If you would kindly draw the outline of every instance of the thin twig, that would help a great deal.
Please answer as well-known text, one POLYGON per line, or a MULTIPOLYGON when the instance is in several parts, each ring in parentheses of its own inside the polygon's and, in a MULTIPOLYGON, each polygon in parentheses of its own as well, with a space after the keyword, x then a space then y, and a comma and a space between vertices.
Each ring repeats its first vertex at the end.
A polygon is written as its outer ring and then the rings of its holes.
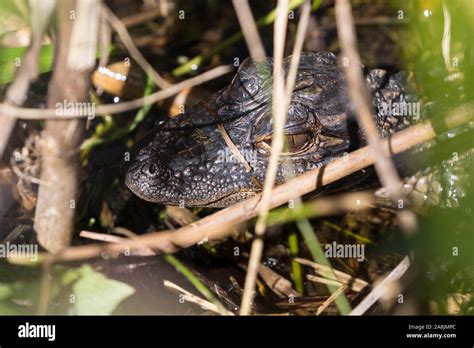
POLYGON ((104 5, 101 10, 103 15, 117 33, 125 46, 133 58, 143 69, 147 75, 151 77, 155 84, 162 89, 164 89, 170 86, 170 83, 165 80, 157 73, 140 52, 135 45, 127 30, 125 26, 122 22, 108 7, 104 5))
POLYGON ((328 285, 340 286, 343 285, 340 281, 329 279, 322 277, 309 274, 306 276, 308 280, 319 283, 323 284, 328 285))
POLYGON ((111 43, 112 38, 112 34, 110 25, 104 17, 105 16, 101 16, 100 18, 98 43, 100 56, 98 66, 101 67, 106 67, 108 64, 110 56, 110 52, 109 50, 111 43))
POLYGON ((241 288, 239 283, 237 281, 234 276, 231 275, 229 278, 232 284, 234 292, 235 291, 241 298, 243 294, 243 289, 241 288))
MULTIPOLYGON (((251 10, 247 0, 233 0, 233 5, 245 40, 251 56, 254 62, 259 63, 264 63, 266 56, 265 50, 258 32, 257 26, 251 10)), ((228 146, 236 157, 244 166, 249 173, 252 169, 248 162, 235 145, 229 136, 224 126, 218 122, 217 126, 223 138, 228 146)))
POLYGON ((383 296, 393 283, 397 281, 403 276, 410 266, 410 260, 407 255, 379 284, 356 306, 349 315, 362 315, 377 301, 383 296))
POLYGON ((449 73, 453 73, 453 67, 451 63, 451 53, 450 55, 451 47, 451 16, 445 2, 442 2, 444 22, 444 27, 442 41, 441 46, 446 68, 449 73))
MULTIPOLYGON (((79 235, 81 237, 93 240, 101 241, 109 243, 124 243, 129 239, 125 238, 116 236, 103 233, 99 233, 90 231, 81 231, 79 235)), ((129 254, 136 256, 153 256, 157 254, 151 249, 147 247, 143 247, 142 250, 132 250, 129 254)))
POLYGON ((121 21, 126 28, 131 27, 139 25, 145 22, 151 21, 157 17, 161 16, 163 10, 159 9, 155 9, 155 10, 144 12, 142 12, 125 17, 121 18, 121 21))
POLYGON ((236 158, 245 168, 247 172, 250 172, 252 169, 250 165, 243 155, 234 143, 230 137, 227 131, 222 123, 217 123, 217 127, 219 132, 232 153, 236 158))
MULTIPOLYGON (((219 66, 204 73, 173 85, 167 88, 146 96, 129 101, 119 103, 99 105, 95 108, 96 115, 103 115, 116 114, 140 108, 146 105, 154 103, 172 96, 187 88, 193 87, 226 74, 233 70, 231 66, 219 66)), ((48 119, 64 119, 83 118, 90 117, 90 115, 83 113, 79 110, 75 113, 67 114, 58 114, 57 110, 53 108, 46 109, 26 108, 17 107, 4 103, 0 103, 0 114, 14 115, 20 119, 33 119, 37 120, 48 119)))
POLYGON ((261 238, 265 232, 268 215, 270 208, 271 191, 275 183, 280 154, 283 148, 284 142, 284 126, 286 122, 287 110, 291 100, 292 91, 294 86, 298 69, 300 56, 309 19, 311 6, 309 1, 305 1, 299 22, 297 32, 297 36, 290 65, 289 74, 285 87, 283 64, 283 59, 285 39, 286 35, 288 3, 287 1, 279 1, 277 9, 277 17, 275 21, 274 32, 274 42, 275 44, 274 53, 273 93, 272 106, 274 122, 271 151, 260 204, 259 215, 255 228, 255 233, 258 238, 253 241, 246 278, 245 285, 244 295, 242 299, 241 314, 248 314, 250 311, 250 303, 255 285, 256 276, 258 271, 264 244, 261 238))
POLYGON ((350 285, 352 290, 359 292, 369 284, 362 279, 356 278, 344 272, 335 269, 331 269, 324 265, 305 259, 299 258, 295 258, 294 261, 304 265, 312 267, 317 273, 326 277, 331 276, 333 272, 336 277, 337 281, 338 281, 342 284, 350 285))
POLYGON ((24 173, 21 170, 18 166, 14 164, 14 161, 11 161, 11 167, 16 176, 28 182, 39 185, 43 185, 50 186, 54 185, 54 183, 49 181, 42 180, 24 173))
POLYGON ((94 232, 84 230, 80 232, 79 236, 85 238, 93 240, 111 243, 117 243, 122 242, 126 239, 125 238, 112 235, 104 233, 94 232))
MULTIPOLYGON (((405 19, 402 19, 390 17, 378 16, 380 17, 361 18, 357 18, 353 21, 356 27, 363 26, 390 26, 405 25, 409 23, 409 21, 405 19)), ((331 31, 338 29, 336 23, 332 22, 320 27, 320 31, 321 30, 326 32, 331 31)))
POLYGON ((266 55, 265 50, 258 32, 257 26, 255 21, 251 10, 247 0, 232 0, 233 5, 245 40, 251 56, 255 62, 264 62, 266 55))
POLYGON ((347 285, 341 285, 322 305, 317 309, 316 316, 319 316, 330 304, 336 300, 338 296, 342 294, 347 288, 347 285))
POLYGON ((375 163, 375 168, 383 186, 387 187, 390 195, 394 200, 399 198, 399 189, 401 182, 394 165, 391 160, 383 151, 381 147, 381 139, 373 119, 373 110, 372 110, 368 91, 364 81, 359 54, 358 55, 354 23, 349 0, 337 0, 335 8, 338 31, 338 35, 343 56, 347 58, 349 64, 343 64, 347 79, 350 96, 356 110, 357 119, 359 123, 364 131, 371 149, 377 159, 375 163))
POLYGON ((250 256, 244 287, 244 292, 242 300, 240 314, 243 315, 249 315, 251 310, 251 303, 253 296, 255 285, 257 275, 263 250, 263 242, 262 238, 266 229, 266 221, 270 207, 270 200, 277 173, 279 157, 283 148, 284 140, 284 126, 286 122, 286 109, 285 86, 283 66, 284 45, 285 43, 287 23, 288 0, 279 0, 277 6, 277 13, 274 26, 274 51, 273 74, 273 96, 272 101, 273 123, 273 133, 270 157, 268 163, 261 200, 259 204, 259 214, 255 228, 255 233, 256 237, 252 244, 250 256))
POLYGON ((285 278, 267 266, 260 264, 259 268, 258 273, 262 279, 272 291, 280 297, 285 298, 291 297, 289 296, 298 297, 302 295, 294 289, 293 289, 291 281, 285 278))
MULTIPOLYGON (((356 111, 357 120, 364 132, 368 143, 377 159, 374 165, 377 174, 382 184, 387 190, 389 196, 392 201, 397 202, 405 198, 401 189, 401 181, 394 164, 391 159, 385 154, 381 148, 381 138, 379 134, 372 115, 374 114, 370 97, 367 87, 364 81, 361 63, 357 48, 357 41, 351 7, 349 0, 337 0, 335 8, 338 31, 338 35, 343 55, 347 58, 349 64, 343 64, 347 79, 350 96, 356 111)), ((400 225, 405 232, 414 232, 416 225, 416 219, 413 213, 409 211, 397 211, 397 217, 400 225)))
POLYGON ((309 0, 306 0, 302 7, 299 21, 297 29, 296 37, 291 59, 290 66, 286 83, 286 97, 287 108, 291 101, 291 97, 294 86, 296 80, 296 76, 298 71, 300 57, 304 42, 309 22, 311 10, 311 4, 309 0))
POLYGON ((348 212, 354 212, 366 210, 372 208, 375 200, 372 192, 360 191, 356 192, 338 194, 327 197, 323 197, 307 201, 303 204, 295 204, 293 208, 284 207, 274 210, 269 214, 268 223, 269 225, 273 225, 281 223, 285 223, 303 218, 311 218, 315 217, 336 215, 348 212))
POLYGON ((164 280, 164 286, 170 289, 177 291, 183 295, 183 299, 191 303, 198 305, 204 309, 211 311, 218 314, 234 316, 234 313, 227 310, 223 311, 216 305, 210 302, 195 295, 173 283, 167 280, 164 280))

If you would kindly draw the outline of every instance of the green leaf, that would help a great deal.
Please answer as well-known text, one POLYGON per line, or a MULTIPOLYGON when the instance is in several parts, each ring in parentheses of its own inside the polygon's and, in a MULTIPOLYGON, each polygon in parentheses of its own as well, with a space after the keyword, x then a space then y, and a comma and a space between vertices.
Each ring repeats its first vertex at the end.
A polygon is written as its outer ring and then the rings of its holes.
POLYGON ((177 271, 184 275, 183 276, 187 278, 192 285, 208 300, 215 303, 217 305, 221 305, 216 299, 212 292, 193 274, 191 270, 190 270, 182 263, 176 258, 172 255, 169 254, 165 256, 166 261, 175 267, 177 271))
MULTIPOLYGON (((295 284, 296 290, 302 294, 304 293, 304 285, 301 265, 295 261, 291 260, 292 272, 292 277, 295 284)), ((290 254, 292 258, 298 257, 299 252, 298 241, 298 236, 296 232, 291 232, 288 238, 288 242, 290 251, 290 254)))
MULTIPOLYGON (((23 56, 28 47, 12 47, 8 48, 0 47, 0 84, 4 84, 12 82, 15 78, 16 68, 15 64, 19 61, 20 63, 23 56)), ((46 44, 42 46, 39 58, 38 66, 38 70, 40 74, 48 72, 52 70, 52 67, 54 55, 54 48, 52 44, 46 44)), ((113 55, 119 52, 112 44, 109 49, 109 53, 113 55)), ((95 57, 99 58, 100 56, 98 51, 95 57)))
POLYGON ((179 271, 206 299, 216 305, 220 310, 222 314, 227 311, 210 290, 206 286, 203 282, 194 275, 190 269, 189 269, 175 257, 169 254, 165 256, 166 261, 175 267, 177 271, 179 271))
POLYGON ((134 288, 124 283, 114 280, 108 278, 104 275, 93 270, 91 266, 87 265, 83 265, 79 270, 81 277, 73 286, 73 291, 76 297, 76 301, 74 307, 74 313, 80 315, 106 315, 111 314, 120 303, 126 298, 130 296, 135 292, 134 288))
MULTIPOLYGON (((5 84, 10 82, 14 79, 16 71, 16 64, 18 61, 21 65, 21 60, 27 48, 28 47, 14 47, 10 48, 0 48, 0 84, 5 84)), ((44 73, 50 71, 52 66, 53 58, 53 47, 50 43, 42 46, 38 65, 39 67, 39 73, 44 73)))
POLYGON ((312 6, 312 10, 315 11, 318 9, 321 3, 321 0, 313 0, 312 6))
MULTIPOLYGON (((305 241, 313 259, 315 261, 318 263, 328 267, 332 270, 332 267, 330 263, 326 258, 323 250, 310 223, 307 219, 304 218, 297 221, 297 226, 305 241)), ((339 310, 342 315, 348 315, 351 311, 351 307, 349 302, 345 294, 341 293, 336 299, 335 302, 339 310)), ((332 285, 327 285, 330 292, 332 295, 339 287, 332 285)), ((331 272, 330 279, 336 280, 337 279, 334 273, 335 272, 331 272)))

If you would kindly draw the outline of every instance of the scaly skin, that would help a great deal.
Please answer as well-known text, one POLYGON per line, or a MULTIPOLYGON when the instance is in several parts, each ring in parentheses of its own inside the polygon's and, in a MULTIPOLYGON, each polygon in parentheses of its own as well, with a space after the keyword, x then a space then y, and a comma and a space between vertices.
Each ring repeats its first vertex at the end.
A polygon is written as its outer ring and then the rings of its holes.
MULTIPOLYGON (((271 89, 260 75, 261 70, 248 58, 243 62, 231 84, 213 95, 209 100, 198 104, 185 113, 167 121, 158 129, 153 140, 139 151, 126 176, 126 185, 137 195, 147 201, 172 205, 225 207, 260 192, 267 167, 272 130, 271 107, 271 89), (216 124, 222 124, 233 142, 250 165, 250 171, 232 154, 216 124)), ((364 145, 365 139, 354 118, 346 87, 345 76, 338 66, 336 57, 329 52, 302 53, 285 129, 287 149, 280 158, 286 162, 278 168, 277 183, 284 182, 284 168, 296 175, 303 173, 364 145)), ((385 136, 402 128, 406 123, 404 118, 387 115, 382 111, 382 103, 406 101, 409 97, 403 88, 404 75, 400 73, 389 77, 384 70, 371 70, 367 76, 367 84, 372 95, 376 114, 374 118, 381 135, 385 136)), ((272 59, 267 59, 267 71, 272 71, 272 59)), ((288 71, 290 60, 289 56, 285 61, 285 70, 288 71)))

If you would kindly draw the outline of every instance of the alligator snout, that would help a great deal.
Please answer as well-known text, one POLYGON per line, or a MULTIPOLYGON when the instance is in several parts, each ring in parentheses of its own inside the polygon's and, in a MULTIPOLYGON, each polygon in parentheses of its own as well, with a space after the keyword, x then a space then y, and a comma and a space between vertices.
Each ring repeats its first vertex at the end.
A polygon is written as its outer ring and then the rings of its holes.
POLYGON ((125 183, 129 188, 133 192, 142 199, 150 201, 159 193, 160 187, 160 183, 164 183, 169 179, 170 173, 170 169, 166 164, 162 162, 155 156, 148 156, 144 157, 139 155, 135 161, 132 164, 128 170, 125 179, 125 183))

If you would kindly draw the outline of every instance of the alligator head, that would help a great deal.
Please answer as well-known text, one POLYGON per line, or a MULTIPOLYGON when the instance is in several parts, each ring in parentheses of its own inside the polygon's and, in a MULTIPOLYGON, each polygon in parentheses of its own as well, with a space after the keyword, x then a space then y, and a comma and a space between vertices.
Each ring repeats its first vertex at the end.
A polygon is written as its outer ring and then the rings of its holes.
MULTIPOLYGON (((157 129, 154 139, 139 151, 126 176, 126 185, 138 196, 147 201, 173 205, 223 207, 252 196, 261 191, 269 159, 272 134, 271 89, 271 74, 264 74, 272 71, 272 61, 269 57, 264 65, 258 65, 248 58, 243 62, 230 85, 214 94, 209 100, 199 103, 183 114, 168 120, 157 129), (226 135, 239 151, 232 150, 226 135)), ((277 183, 283 182, 287 174, 297 175, 321 165, 359 146, 364 140, 350 112, 349 101, 344 75, 338 66, 336 57, 329 52, 302 53, 295 85, 288 111, 285 133, 286 148, 281 156, 277 176, 277 183)), ((283 67, 288 71, 291 57, 287 57, 283 67)), ((375 77, 383 74, 374 74, 372 83, 380 84, 375 77)))

